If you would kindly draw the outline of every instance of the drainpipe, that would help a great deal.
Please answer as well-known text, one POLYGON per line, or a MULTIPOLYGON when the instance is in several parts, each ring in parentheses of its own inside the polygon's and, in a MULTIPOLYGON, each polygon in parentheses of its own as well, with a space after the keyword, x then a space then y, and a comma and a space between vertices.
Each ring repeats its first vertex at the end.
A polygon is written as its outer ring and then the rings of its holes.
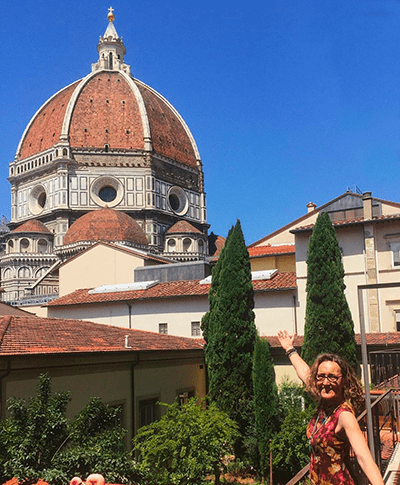
POLYGON ((131 426, 132 430, 132 439, 134 438, 135 434, 135 381, 135 367, 140 361, 140 355, 138 352, 137 356, 137 360, 131 364, 131 418, 132 422, 131 426))
POLYGON ((7 363, 7 369, 5 373, 6 374, 0 375, 0 420, 3 418, 2 413, 3 415, 2 409, 3 411, 3 378, 5 378, 10 374, 11 370, 11 362, 8 358, 7 363))
POLYGON ((132 305, 128 303, 127 302, 128 310, 128 328, 131 329, 132 327, 132 305))
POLYGON ((297 320, 296 303, 296 295, 295 293, 292 295, 293 299, 293 304, 294 322, 294 334, 296 334, 297 336, 298 331, 297 324, 297 320))

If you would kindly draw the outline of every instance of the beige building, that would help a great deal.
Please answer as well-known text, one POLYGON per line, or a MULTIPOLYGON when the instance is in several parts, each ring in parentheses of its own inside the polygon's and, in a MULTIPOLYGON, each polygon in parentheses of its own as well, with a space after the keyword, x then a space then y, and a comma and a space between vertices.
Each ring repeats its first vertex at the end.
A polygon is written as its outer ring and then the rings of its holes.
POLYGON ((348 192, 319 207, 311 203, 307 205, 308 210, 307 214, 254 243, 250 247, 250 251, 261 250, 265 246, 278 247, 295 243, 295 263, 298 292, 297 317, 299 334, 303 334, 306 303, 307 252, 309 239, 314 224, 320 212, 328 212, 335 229, 342 255, 345 274, 344 279, 346 287, 345 291, 355 325, 356 332, 359 332, 359 303, 362 307, 367 332, 391 332, 400 330, 400 288, 395 286, 400 280, 400 204, 372 197, 370 191, 363 194, 348 192), (371 289, 358 289, 365 285, 377 285, 371 289))
MULTIPOLYGON (((50 302, 46 307, 48 316, 62 318, 88 319, 95 322, 123 327, 197 338, 201 336, 200 323, 203 316, 208 310, 208 294, 210 287, 210 278, 202 280, 184 280, 160 282, 156 280, 133 283, 125 285, 106 285, 93 288, 79 289, 50 302)), ((296 331, 296 318, 295 309, 297 288, 294 273, 283 273, 273 270, 253 274, 253 285, 255 292, 255 305, 256 325, 261 335, 275 335, 279 329, 285 328, 290 332, 296 331)))
POLYGON ((92 397, 100 397, 104 403, 122 407, 122 425, 128 430, 127 445, 139 427, 157 418, 161 410, 157 402, 171 403, 178 399, 183 402, 192 396, 204 397, 206 390, 204 355, 202 341, 92 323, 73 320, 41 318, 26 314, 21 316, 9 315, 0 318, 0 418, 6 416, 6 402, 9 397, 28 398, 35 394, 39 373, 48 372, 52 378, 53 391, 71 391, 71 401, 68 407, 68 416, 72 419, 92 397))

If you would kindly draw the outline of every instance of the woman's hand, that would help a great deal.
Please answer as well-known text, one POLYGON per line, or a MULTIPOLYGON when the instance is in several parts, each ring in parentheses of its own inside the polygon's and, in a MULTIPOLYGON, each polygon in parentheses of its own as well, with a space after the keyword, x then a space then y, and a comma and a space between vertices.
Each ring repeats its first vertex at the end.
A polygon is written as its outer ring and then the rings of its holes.
POLYGON ((277 335, 279 341, 283 349, 286 351, 294 347, 294 342, 297 334, 293 334, 291 337, 286 330, 283 331, 279 331, 277 335))

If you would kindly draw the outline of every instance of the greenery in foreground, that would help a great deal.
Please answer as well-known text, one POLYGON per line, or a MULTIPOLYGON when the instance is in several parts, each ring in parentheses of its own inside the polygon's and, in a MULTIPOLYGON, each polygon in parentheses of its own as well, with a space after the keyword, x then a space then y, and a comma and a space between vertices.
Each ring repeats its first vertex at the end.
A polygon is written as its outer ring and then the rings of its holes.
POLYGON ((207 408, 197 402, 196 398, 191 398, 188 403, 181 406, 177 403, 170 405, 163 404, 166 408, 166 413, 161 419, 139 429, 134 441, 134 448, 138 455, 136 466, 139 482, 148 485, 184 485, 189 484, 198 485, 209 483, 207 475, 215 475, 217 484, 220 470, 224 468, 224 461, 233 451, 232 446, 238 434, 236 424, 223 412, 218 409, 215 403, 211 403, 207 408))
POLYGON ((2 483, 16 476, 20 482, 42 479, 53 485, 68 483, 73 476, 86 476, 94 470, 101 472, 109 483, 127 483, 131 477, 134 469, 130 455, 124 450, 124 436, 126 432, 123 428, 115 425, 119 410, 104 404, 97 398, 93 398, 72 422, 66 418, 66 412, 70 397, 69 392, 51 394, 51 380, 48 374, 42 374, 39 378, 37 395, 26 401, 22 399, 9 399, 8 404, 9 418, 0 422, 0 476, 2 483))
POLYGON ((354 334, 354 325, 345 295, 344 272, 341 253, 335 232, 328 213, 320 213, 315 224, 309 241, 307 263, 307 282, 306 286, 307 298, 304 337, 302 351, 302 357, 310 366, 320 353, 331 353, 340 355, 356 369, 357 364, 356 345, 354 334))

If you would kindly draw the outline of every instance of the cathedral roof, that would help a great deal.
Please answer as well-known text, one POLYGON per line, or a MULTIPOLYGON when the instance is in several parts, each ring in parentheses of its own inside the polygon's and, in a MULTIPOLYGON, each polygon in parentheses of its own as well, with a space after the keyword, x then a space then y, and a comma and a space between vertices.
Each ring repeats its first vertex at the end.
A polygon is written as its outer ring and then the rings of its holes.
POLYGON ((141 246, 147 246, 148 242, 144 231, 137 222, 124 212, 105 207, 101 209, 92 211, 82 216, 73 223, 64 236, 63 243, 65 245, 73 244, 79 242, 95 242, 100 241, 113 242, 120 241, 132 243, 141 246))
POLYGON ((176 222, 172 227, 168 229, 166 233, 170 234, 195 233, 202 234, 201 231, 196 228, 191 224, 188 222, 184 220, 179 220, 181 221, 176 222))
POLYGON ((41 222, 35 219, 32 219, 19 226, 10 232, 15 233, 33 233, 52 234, 52 232, 41 222))
POLYGON ((123 56, 126 50, 121 38, 117 35, 113 22, 109 17, 110 22, 98 46, 99 62, 93 65, 90 74, 62 89, 45 102, 34 115, 21 138, 17 151, 17 159, 23 159, 37 155, 61 142, 68 143, 72 153, 91 150, 120 151, 136 153, 152 152, 190 167, 201 169, 200 157, 194 140, 187 125, 177 111, 166 99, 153 89, 130 75, 130 68, 123 61, 123 56))

